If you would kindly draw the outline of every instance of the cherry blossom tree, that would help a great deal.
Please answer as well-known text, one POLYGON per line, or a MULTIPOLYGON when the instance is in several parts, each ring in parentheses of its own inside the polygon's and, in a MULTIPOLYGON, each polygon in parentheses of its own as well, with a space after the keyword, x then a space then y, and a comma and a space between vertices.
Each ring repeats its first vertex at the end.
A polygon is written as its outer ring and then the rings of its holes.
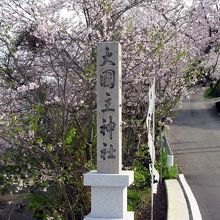
POLYGON ((148 92, 151 81, 155 76, 157 93, 156 104, 157 120, 168 117, 179 99, 187 94, 187 88, 195 84, 203 69, 213 68, 212 72, 218 70, 219 38, 218 34, 219 22, 219 4, 215 1, 194 1, 193 6, 189 8, 180 1, 171 2, 166 0, 159 1, 134 0, 130 1, 108 0, 47 1, 25 0, 2 0, 0 7, 1 18, 0 23, 0 124, 0 149, 5 153, 0 155, 0 165, 4 172, 0 175, 6 189, 7 184, 13 184, 15 191, 25 190, 29 192, 28 196, 31 208, 39 215, 39 210, 44 210, 45 217, 53 217, 57 219, 80 219, 89 208, 88 201, 89 197, 88 192, 82 185, 82 174, 96 165, 96 154, 96 72, 96 43, 102 41, 118 41, 122 44, 123 52, 122 58, 123 72, 123 131, 124 167, 132 166, 136 153, 141 145, 147 141, 145 122, 148 104, 148 92))

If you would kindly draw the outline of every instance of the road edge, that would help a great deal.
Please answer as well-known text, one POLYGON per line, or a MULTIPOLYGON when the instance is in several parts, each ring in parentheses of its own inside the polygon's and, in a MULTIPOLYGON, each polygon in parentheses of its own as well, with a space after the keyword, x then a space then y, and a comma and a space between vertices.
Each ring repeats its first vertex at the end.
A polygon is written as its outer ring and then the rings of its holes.
POLYGON ((190 187, 185 178, 184 174, 179 174, 179 179, 185 193, 187 197, 188 203, 189 201, 189 206, 192 217, 193 220, 202 220, 202 218, 198 204, 194 195, 190 187))

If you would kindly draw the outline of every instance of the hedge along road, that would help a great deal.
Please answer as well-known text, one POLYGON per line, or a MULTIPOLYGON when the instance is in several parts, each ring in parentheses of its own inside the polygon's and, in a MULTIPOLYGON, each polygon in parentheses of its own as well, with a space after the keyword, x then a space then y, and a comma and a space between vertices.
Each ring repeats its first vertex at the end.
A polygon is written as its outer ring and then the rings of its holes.
POLYGON ((181 108, 179 107, 174 111, 175 117, 173 125, 168 133, 168 138, 176 160, 181 173, 183 173, 198 203, 203 220, 220 220, 220 117, 215 108, 215 102, 220 100, 220 98, 210 99, 203 98, 204 89, 200 87, 193 90, 196 92, 188 99, 184 100, 181 108))

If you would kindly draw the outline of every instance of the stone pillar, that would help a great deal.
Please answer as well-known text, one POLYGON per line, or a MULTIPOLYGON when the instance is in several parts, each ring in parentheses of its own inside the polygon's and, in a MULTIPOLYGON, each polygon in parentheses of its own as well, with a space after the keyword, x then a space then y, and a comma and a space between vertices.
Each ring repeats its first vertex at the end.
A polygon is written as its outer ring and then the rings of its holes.
POLYGON ((99 173, 120 173, 122 164, 122 128, 121 130, 122 122, 122 115, 121 111, 122 107, 121 100, 122 102, 121 93, 122 86, 121 65, 121 45, 115 42, 110 43, 99 43, 97 47, 97 169, 99 173))
POLYGON ((122 87, 121 64, 121 47, 119 43, 115 42, 106 42, 102 43, 98 43, 97 48, 97 171, 92 171, 84 175, 84 186, 91 186, 91 213, 84 220, 134 220, 134 212, 127 212, 127 188, 133 181, 133 171, 122 171, 122 112, 121 114, 122 102, 121 93, 122 87))

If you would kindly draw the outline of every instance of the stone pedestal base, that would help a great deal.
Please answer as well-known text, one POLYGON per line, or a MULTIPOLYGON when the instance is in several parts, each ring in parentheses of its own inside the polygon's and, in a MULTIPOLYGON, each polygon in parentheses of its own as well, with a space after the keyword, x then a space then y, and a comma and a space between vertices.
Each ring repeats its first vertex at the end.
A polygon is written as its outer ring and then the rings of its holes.
POLYGON ((84 218, 84 220, 134 220, 134 212, 127 212, 126 216, 123 218, 101 218, 91 217, 91 212, 89 215, 84 218))
POLYGON ((133 181, 133 171, 123 171, 119 174, 100 174, 95 171, 91 171, 91 172, 84 174, 84 186, 91 186, 91 212, 84 220, 134 220, 134 212, 127 212, 127 187, 131 185, 133 181))

